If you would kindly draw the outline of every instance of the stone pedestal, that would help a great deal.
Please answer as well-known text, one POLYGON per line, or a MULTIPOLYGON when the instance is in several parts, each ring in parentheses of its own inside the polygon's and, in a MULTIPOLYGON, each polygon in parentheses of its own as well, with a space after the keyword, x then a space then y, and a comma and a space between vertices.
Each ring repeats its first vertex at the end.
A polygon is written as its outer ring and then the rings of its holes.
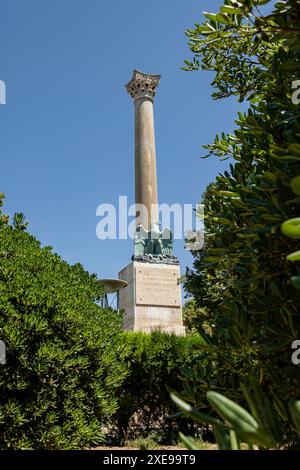
POLYGON ((179 265, 161 264, 148 263, 133 261, 119 273, 119 278, 127 281, 128 286, 120 291, 119 296, 119 308, 125 311, 124 324, 124 330, 137 331, 148 333, 157 330, 184 336, 185 332, 182 320, 181 295, 181 290, 178 281, 180 274, 179 265))

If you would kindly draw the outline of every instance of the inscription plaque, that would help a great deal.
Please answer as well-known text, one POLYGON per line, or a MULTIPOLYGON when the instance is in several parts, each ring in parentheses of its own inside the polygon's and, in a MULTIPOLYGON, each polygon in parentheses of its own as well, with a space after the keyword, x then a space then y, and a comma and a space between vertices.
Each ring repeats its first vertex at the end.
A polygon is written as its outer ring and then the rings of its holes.
POLYGON ((135 289, 136 305, 179 307, 181 306, 180 297, 180 287, 178 284, 178 279, 179 275, 178 268, 159 269, 152 267, 141 266, 136 268, 136 277, 135 289))

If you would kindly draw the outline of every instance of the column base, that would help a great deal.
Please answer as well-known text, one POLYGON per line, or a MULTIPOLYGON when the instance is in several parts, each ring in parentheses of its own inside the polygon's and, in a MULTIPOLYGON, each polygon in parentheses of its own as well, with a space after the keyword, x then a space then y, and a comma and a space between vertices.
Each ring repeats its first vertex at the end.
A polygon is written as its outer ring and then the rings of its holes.
POLYGON ((124 329, 130 331, 149 333, 154 331, 158 331, 180 335, 185 335, 185 330, 182 319, 181 292, 180 285, 178 285, 178 280, 180 276, 180 269, 178 264, 154 263, 143 261, 133 261, 119 273, 119 278, 127 281, 128 286, 120 291, 119 296, 119 308, 124 311, 124 329))

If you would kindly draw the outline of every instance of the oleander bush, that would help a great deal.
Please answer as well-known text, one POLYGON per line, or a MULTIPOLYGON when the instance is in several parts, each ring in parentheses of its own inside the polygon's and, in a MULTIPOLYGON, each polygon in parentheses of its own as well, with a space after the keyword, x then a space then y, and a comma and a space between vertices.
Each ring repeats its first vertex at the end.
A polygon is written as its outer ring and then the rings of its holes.
POLYGON ((124 349, 122 342, 122 320, 115 311, 101 309, 96 303, 104 293, 95 276, 87 273, 80 264, 72 266, 65 262, 48 247, 42 248, 39 242, 25 231, 26 226, 22 214, 16 214, 13 225, 8 225, 8 218, 2 214, 0 228, 0 337, 6 344, 6 365, 0 365, 0 449, 77 449, 101 443, 104 438, 103 424, 116 411, 118 404, 117 392, 126 374, 126 365, 121 359, 124 349))
POLYGON ((202 342, 200 336, 181 337, 171 334, 156 332, 149 334, 140 333, 124 332, 124 353, 123 358, 128 368, 128 373, 118 392, 119 398, 118 411, 113 422, 115 428, 114 439, 121 442, 138 438, 145 438, 151 435, 155 435, 157 441, 161 443, 171 443, 177 441, 179 425, 190 432, 197 432, 198 426, 193 425, 192 420, 182 420, 170 419, 169 416, 178 411, 172 401, 168 389, 174 389, 178 388, 184 369, 188 369, 195 359, 196 352, 194 347, 202 342))

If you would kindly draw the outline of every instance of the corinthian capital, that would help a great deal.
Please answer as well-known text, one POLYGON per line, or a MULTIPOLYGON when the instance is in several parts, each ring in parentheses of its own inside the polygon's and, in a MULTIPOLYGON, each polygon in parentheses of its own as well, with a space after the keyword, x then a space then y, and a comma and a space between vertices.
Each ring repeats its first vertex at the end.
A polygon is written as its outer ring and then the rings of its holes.
POLYGON ((156 93, 156 89, 160 82, 161 75, 156 75, 146 74, 141 72, 137 70, 134 70, 132 79, 130 81, 126 86, 127 91, 132 97, 135 100, 146 98, 153 100, 156 93))

